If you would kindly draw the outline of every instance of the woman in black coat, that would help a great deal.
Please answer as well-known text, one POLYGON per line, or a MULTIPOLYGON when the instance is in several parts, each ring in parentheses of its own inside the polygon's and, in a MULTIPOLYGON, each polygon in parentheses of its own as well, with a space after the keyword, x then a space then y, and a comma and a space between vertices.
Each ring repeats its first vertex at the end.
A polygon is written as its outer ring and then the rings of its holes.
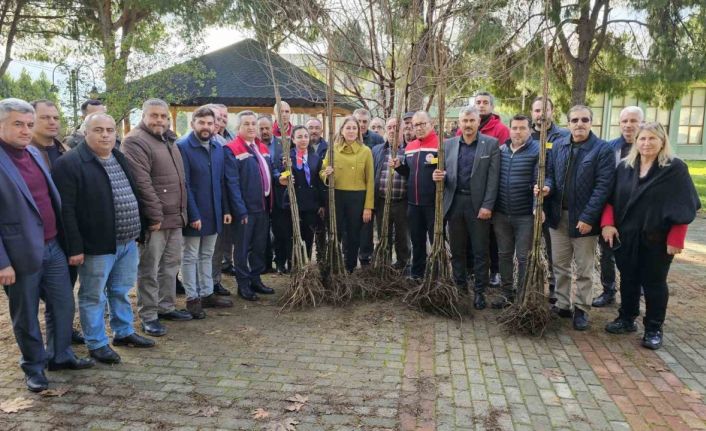
MULTIPOLYGON (((311 258, 315 230, 317 222, 316 217, 324 217, 325 199, 325 190, 318 174, 321 169, 322 161, 317 155, 314 149, 309 144, 309 133, 305 126, 300 125, 293 128, 291 136, 294 146, 289 154, 292 165, 292 174, 299 213, 301 234, 306 246, 308 256, 311 258)), ((281 185, 286 185, 288 181, 288 176, 280 176, 279 181, 281 185)), ((285 206, 289 207, 289 196, 285 195, 285 206)), ((290 217, 288 231, 291 238, 292 232, 290 217)), ((291 256, 292 247, 290 243, 287 250, 291 256)), ((280 172, 286 172, 285 166, 280 166, 280 172)))
POLYGON ((688 224, 692 222, 700 205, 698 195, 685 163, 673 156, 667 134, 659 123, 649 123, 642 126, 628 155, 618 166, 613 193, 604 211, 601 223, 603 238, 615 252, 616 262, 621 274, 621 305, 618 318, 605 327, 606 331, 617 334, 637 331, 635 319, 639 314, 640 290, 644 290, 646 310, 643 322, 645 331, 641 345, 653 350, 661 348, 663 336, 662 329, 669 297, 667 276, 674 255, 682 252, 688 224))

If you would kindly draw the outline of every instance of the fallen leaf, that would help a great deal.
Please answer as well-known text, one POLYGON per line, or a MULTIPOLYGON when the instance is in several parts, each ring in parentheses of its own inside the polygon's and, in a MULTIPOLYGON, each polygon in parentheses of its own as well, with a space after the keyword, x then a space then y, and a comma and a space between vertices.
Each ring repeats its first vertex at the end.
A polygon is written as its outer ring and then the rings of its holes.
POLYGON ((685 387, 680 390, 680 393, 689 397, 695 399, 701 400, 704 396, 699 392, 685 387))
POLYGON ((253 419, 258 420, 264 419, 268 417, 269 416, 269 412, 261 408, 258 408, 252 412, 253 416, 253 419))
POLYGON ((296 426, 300 422, 292 418, 288 418, 283 421, 283 425, 284 425, 286 431, 296 431, 296 426))
POLYGON ((651 362, 647 362, 646 365, 648 367, 656 372, 664 372, 668 370, 662 366, 651 362))
POLYGON ((60 397, 67 393, 70 389, 67 387, 57 387, 59 388, 46 390, 40 393, 41 396, 48 397, 60 397))
POLYGON ((206 335, 214 335, 223 331, 219 329, 218 330, 210 331, 211 332, 206 332, 206 335))
POLYGON ((286 399, 286 401, 297 403, 301 403, 303 404, 307 402, 308 401, 308 397, 303 396, 299 394, 295 394, 294 396, 286 399))
POLYGON ((188 414, 192 416, 209 417, 211 417, 215 415, 219 410, 219 408, 215 406, 206 406, 208 407, 203 407, 196 409, 191 410, 188 414))
POLYGON ((0 404, 0 411, 7 413, 16 413, 22 410, 29 409, 33 404, 34 401, 20 397, 11 400, 7 400, 1 403, 0 404))
POLYGON ((294 403, 292 404, 291 404, 285 408, 288 411, 293 412, 297 412, 305 405, 301 403, 294 403))

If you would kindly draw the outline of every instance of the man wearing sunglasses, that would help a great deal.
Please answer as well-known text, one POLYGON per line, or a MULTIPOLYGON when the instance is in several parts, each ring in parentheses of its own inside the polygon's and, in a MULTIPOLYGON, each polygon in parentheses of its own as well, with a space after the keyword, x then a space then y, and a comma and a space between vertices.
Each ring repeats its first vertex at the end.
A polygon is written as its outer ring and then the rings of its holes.
POLYGON ((577 330, 587 330, 589 322, 588 315, 592 302, 592 279, 597 239, 600 232, 600 216, 612 186, 615 168, 615 156, 611 147, 591 132, 593 112, 587 106, 577 105, 568 110, 570 136, 553 144, 547 167, 545 192, 548 200, 548 220, 550 228, 554 272, 556 279, 557 302, 552 310, 561 317, 573 317, 573 327, 577 330), (571 289, 573 260, 575 260, 576 292, 572 307, 571 289))

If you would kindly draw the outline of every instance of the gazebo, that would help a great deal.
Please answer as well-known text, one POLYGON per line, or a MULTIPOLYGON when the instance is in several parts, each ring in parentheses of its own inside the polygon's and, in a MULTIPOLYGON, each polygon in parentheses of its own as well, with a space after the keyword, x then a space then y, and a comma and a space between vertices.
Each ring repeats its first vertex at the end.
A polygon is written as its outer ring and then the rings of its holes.
MULTIPOLYGON (((272 77, 274 75, 282 100, 288 102, 294 114, 304 114, 324 118, 326 114, 326 85, 307 72, 291 63, 253 39, 247 39, 153 74, 134 82, 138 86, 150 86, 151 97, 159 97, 169 101, 173 125, 176 130, 176 118, 179 111, 191 112, 199 106, 210 103, 225 104, 231 113, 247 109, 260 113, 271 114, 276 102, 272 77)), ((351 99, 338 93, 334 93, 334 116, 343 116, 348 115, 359 106, 351 99)))

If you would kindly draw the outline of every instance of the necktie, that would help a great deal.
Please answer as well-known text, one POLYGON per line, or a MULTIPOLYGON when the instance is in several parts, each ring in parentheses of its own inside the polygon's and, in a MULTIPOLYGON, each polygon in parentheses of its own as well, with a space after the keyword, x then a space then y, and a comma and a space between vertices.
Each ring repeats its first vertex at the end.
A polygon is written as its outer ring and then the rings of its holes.
POLYGON ((296 165, 298 170, 304 170, 307 183, 307 185, 311 185, 311 176, 307 158, 304 150, 297 150, 296 159, 296 165))
POLYGON ((270 187, 269 170, 263 157, 258 150, 255 144, 253 143, 248 145, 252 151, 257 159, 260 172, 263 189, 265 196, 269 196, 270 192, 270 187))

